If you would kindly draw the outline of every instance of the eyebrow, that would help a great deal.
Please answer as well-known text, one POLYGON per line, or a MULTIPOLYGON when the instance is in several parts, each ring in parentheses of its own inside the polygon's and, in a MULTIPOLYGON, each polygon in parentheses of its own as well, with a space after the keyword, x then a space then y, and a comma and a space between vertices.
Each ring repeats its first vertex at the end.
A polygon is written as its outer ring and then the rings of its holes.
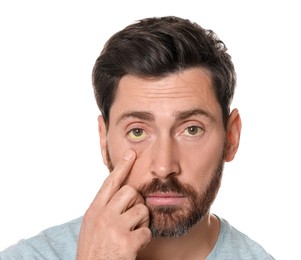
POLYGON ((211 121, 215 121, 215 117, 212 114, 205 110, 201 109, 191 109, 193 110, 180 111, 176 112, 175 115, 176 119, 179 120, 184 120, 189 118, 193 116, 204 116, 211 120, 211 121))
MULTIPOLYGON (((204 116, 211 120, 212 121, 216 121, 214 116, 212 114, 205 110, 201 109, 190 109, 192 110, 178 111, 174 113, 174 118, 175 116, 176 120, 182 121, 187 119, 193 116, 204 116)), ((139 119, 145 121, 155 121, 155 117, 153 113, 145 111, 129 111, 131 112, 126 112, 121 115, 117 120, 116 125, 117 125, 122 121, 127 119, 128 118, 134 118, 139 119)))
POLYGON ((155 121, 155 117, 154 116, 151 112, 143 111, 132 111, 124 113, 117 119, 116 125, 117 125, 122 121, 128 118, 134 118, 146 121, 155 121))

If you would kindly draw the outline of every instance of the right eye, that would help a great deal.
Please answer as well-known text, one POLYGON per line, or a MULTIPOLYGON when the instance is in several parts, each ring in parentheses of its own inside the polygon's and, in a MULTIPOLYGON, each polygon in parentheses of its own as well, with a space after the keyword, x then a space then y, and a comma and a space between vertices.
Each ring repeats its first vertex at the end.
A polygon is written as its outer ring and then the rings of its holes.
POLYGON ((131 129, 127 134, 127 136, 131 139, 129 140, 136 141, 140 141, 146 138, 147 136, 146 132, 143 129, 139 128, 133 128, 135 129, 131 129))

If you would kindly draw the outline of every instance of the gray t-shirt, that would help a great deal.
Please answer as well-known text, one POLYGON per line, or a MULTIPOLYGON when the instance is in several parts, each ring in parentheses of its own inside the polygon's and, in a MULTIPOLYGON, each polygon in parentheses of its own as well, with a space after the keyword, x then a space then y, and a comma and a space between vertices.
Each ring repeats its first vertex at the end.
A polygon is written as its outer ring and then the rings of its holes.
POLYGON ((205 260, 221 260, 219 259, 226 260, 269 260, 276 259, 266 252, 264 248, 256 242, 251 239, 247 236, 233 227, 225 220, 220 218, 221 227, 218 239, 213 249, 209 255, 205 260))
MULTIPOLYGON (((11 246, 0 253, 0 260, 36 260, 45 259, 53 260, 60 259, 64 260, 75 259, 76 257, 77 240, 82 219, 83 218, 78 218, 67 223, 47 229, 36 236, 31 238, 19 241, 16 245, 11 246)), ((210 254, 207 258, 207 260, 263 260, 274 259, 257 243, 252 240, 244 234, 234 228, 225 220, 220 218, 221 227, 218 239, 215 246, 210 254)))

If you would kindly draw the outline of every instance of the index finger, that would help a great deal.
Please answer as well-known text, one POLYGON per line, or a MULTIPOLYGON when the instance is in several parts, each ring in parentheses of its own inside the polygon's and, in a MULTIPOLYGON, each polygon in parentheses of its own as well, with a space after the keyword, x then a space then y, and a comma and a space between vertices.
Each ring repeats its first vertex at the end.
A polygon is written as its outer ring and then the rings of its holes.
POLYGON ((116 192, 120 189, 122 184, 128 175, 132 167, 136 157, 136 153, 132 150, 127 150, 124 155, 122 159, 119 160, 113 170, 103 183, 100 189, 92 203, 92 204, 96 203, 99 207, 104 206, 109 202, 116 192))

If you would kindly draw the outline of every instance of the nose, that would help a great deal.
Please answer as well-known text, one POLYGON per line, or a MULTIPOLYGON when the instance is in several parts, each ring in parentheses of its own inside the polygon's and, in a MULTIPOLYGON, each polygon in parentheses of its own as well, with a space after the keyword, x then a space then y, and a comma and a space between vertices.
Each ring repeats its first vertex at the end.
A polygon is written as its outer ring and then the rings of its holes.
POLYGON ((179 175, 181 170, 180 167, 178 155, 178 151, 176 141, 171 138, 172 137, 168 137, 166 138, 161 138, 154 143, 152 149, 151 173, 153 176, 158 178, 165 179, 172 175, 179 175))

